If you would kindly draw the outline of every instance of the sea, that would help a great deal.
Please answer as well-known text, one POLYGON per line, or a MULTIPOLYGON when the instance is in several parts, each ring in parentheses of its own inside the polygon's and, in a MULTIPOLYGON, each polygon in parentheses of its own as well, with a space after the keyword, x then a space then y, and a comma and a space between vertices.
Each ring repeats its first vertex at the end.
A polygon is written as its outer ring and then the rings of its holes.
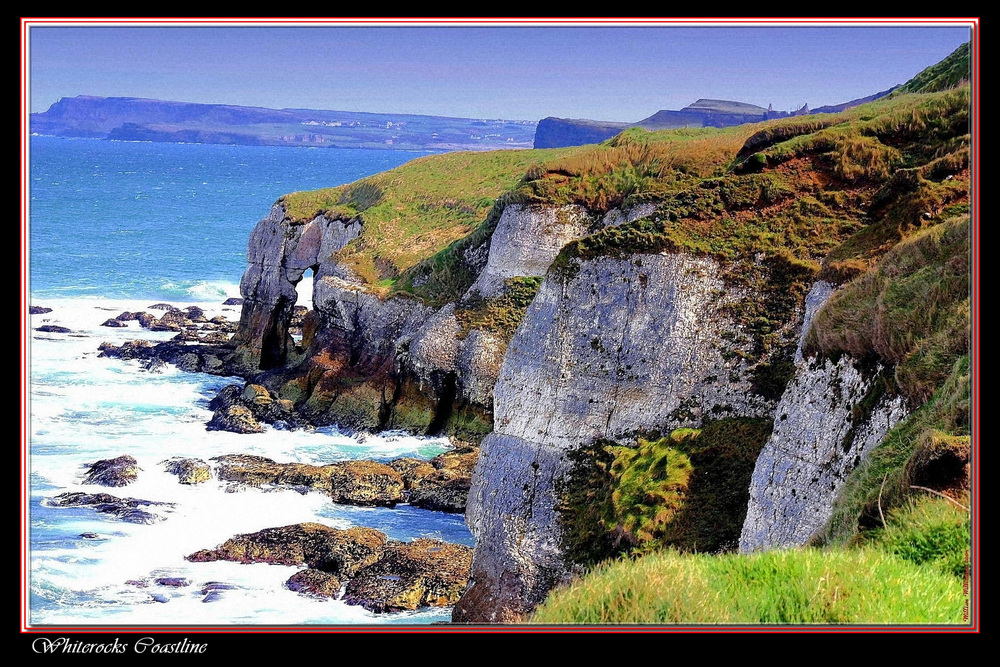
MULTIPOLYGON (((246 435, 206 430, 210 401, 222 387, 241 380, 164 368, 151 373, 135 362, 98 357, 98 345, 135 339, 168 340, 173 333, 100 326, 123 311, 147 310, 155 303, 203 307, 207 315, 239 320, 239 306, 222 305, 228 297, 238 296, 250 231, 282 194, 333 186, 389 169, 427 153, 407 151, 150 143, 34 136, 30 138, 27 288, 30 303, 52 311, 30 316, 25 337, 28 364, 26 438, 25 619, 29 627, 242 627, 265 626, 422 625, 450 619, 449 607, 378 615, 336 600, 314 598, 288 590, 283 584, 298 568, 271 564, 190 563, 183 557, 201 549, 214 548, 234 535, 302 522, 317 522, 336 528, 367 525, 403 542, 421 537, 473 545, 463 516, 399 505, 394 508, 365 508, 333 504, 325 494, 281 488, 234 488, 215 479, 196 485, 183 485, 163 468, 163 461, 176 456, 204 458, 235 453, 262 455, 280 462, 325 463, 349 459, 430 458, 449 449, 449 441, 397 433, 350 433, 331 428, 293 431, 273 429, 246 435), (56 495, 76 490, 167 503, 150 507, 162 520, 148 525, 127 523, 88 507, 54 507, 48 502, 56 495), (87 464, 126 454, 135 457, 141 469, 136 482, 114 489, 82 483, 87 464), (70 329, 62 334, 36 330, 45 324, 70 329), (157 585, 159 578, 184 580, 181 586, 157 585)), ((299 288, 301 304, 311 306, 310 284, 304 279, 299 288)))

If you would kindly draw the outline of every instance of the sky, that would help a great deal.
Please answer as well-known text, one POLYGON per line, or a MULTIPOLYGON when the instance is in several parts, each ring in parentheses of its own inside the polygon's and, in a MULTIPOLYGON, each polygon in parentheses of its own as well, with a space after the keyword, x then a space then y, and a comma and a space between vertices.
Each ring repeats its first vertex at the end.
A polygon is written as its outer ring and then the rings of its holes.
POLYGON ((43 111, 61 98, 79 95, 143 97, 168 100, 284 108, 301 108, 533 120, 549 116, 635 122, 662 109, 679 109, 701 98, 730 99, 785 110, 841 103, 880 91, 904 82, 970 39, 970 23, 945 25, 819 26, 562 26, 433 26, 231 25, 94 25, 70 22, 58 24, 27 22, 27 80, 31 112, 43 111))

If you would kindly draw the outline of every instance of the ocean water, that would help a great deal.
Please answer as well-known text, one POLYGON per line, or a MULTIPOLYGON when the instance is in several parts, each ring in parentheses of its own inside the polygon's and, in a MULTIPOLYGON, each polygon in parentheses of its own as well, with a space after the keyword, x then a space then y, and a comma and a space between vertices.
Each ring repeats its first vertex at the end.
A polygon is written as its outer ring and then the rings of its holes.
MULTIPOLYGON (((160 373, 146 372, 136 362, 98 358, 98 344, 134 339, 167 340, 174 334, 141 330, 134 321, 122 330, 100 326, 106 319, 165 300, 179 307, 198 304, 209 314, 239 319, 239 307, 221 305, 227 296, 237 296, 249 231, 282 193, 340 184, 396 166, 423 153, 409 152, 136 143, 32 137, 30 148, 30 302, 53 310, 29 319, 28 513, 28 623, 37 626, 198 626, 424 624, 450 618, 450 609, 428 609, 410 613, 374 614, 338 601, 315 599, 286 590, 284 583, 298 568, 264 564, 188 563, 183 556, 217 545, 236 534, 312 520, 335 527, 370 526, 400 540, 428 537, 472 545, 463 516, 408 507, 362 508, 332 504, 325 495, 285 489, 246 489, 233 493, 218 479, 188 487, 163 470, 162 461, 177 456, 208 458, 229 453, 257 454, 281 461, 319 463, 358 458, 432 457, 448 449, 448 441, 397 434, 344 434, 331 427, 310 432, 274 430, 248 435, 205 431, 209 401, 223 386, 239 380, 167 369, 160 373), (150 508, 163 519, 152 525, 129 524, 88 508, 48 507, 47 500, 69 490, 171 503, 150 508), (85 464, 126 454, 136 458, 142 470, 136 483, 114 489, 81 483, 85 464), (127 583, 180 576, 191 582, 182 588, 127 583), (209 597, 201 591, 206 582, 224 582, 231 587, 209 597), (44 323, 68 327, 71 333, 37 332, 44 323)), ((308 290, 300 288, 301 301, 309 303, 308 290)))

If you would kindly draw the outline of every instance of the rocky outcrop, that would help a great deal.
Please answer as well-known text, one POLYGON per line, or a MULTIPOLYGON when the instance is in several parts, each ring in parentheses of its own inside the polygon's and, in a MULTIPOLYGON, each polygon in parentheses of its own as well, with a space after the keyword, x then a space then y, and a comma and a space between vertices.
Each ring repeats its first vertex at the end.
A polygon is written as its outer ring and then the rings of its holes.
POLYGON ((167 472, 177 476, 179 483, 183 484, 192 485, 208 481, 211 477, 211 470, 209 465, 205 461, 195 458, 175 458, 173 459, 161 462, 167 472))
POLYGON ((467 584, 472 552, 469 547, 427 539, 418 539, 408 543, 394 542, 389 544, 380 559, 374 564, 362 569, 348 582, 343 599, 347 604, 360 605, 372 612, 386 612, 412 610, 425 606, 448 606, 457 602, 467 584))
POLYGON ((455 603, 467 585, 472 551, 469 547, 428 539, 418 539, 408 543, 388 540, 383 533, 369 528, 336 529, 317 523, 306 523, 266 529, 250 534, 237 535, 215 549, 198 551, 186 557, 191 563, 223 560, 245 563, 266 563, 284 565, 304 565, 308 567, 289 578, 285 585, 291 590, 314 596, 337 598, 343 581, 347 581, 344 598, 347 604, 360 605, 373 612, 411 610, 426 606, 447 606, 455 603))
POLYGON ((205 562, 223 560, 244 563, 265 563, 287 565, 306 565, 312 568, 335 574, 352 575, 361 568, 378 560, 386 544, 387 537, 379 531, 368 528, 355 528, 340 530, 316 523, 304 523, 262 530, 255 533, 237 535, 215 549, 198 551, 186 557, 189 562, 205 562))
POLYGON ((505 281, 514 277, 543 276, 564 245, 589 234, 595 224, 586 210, 582 206, 570 205, 560 207, 508 205, 502 213, 492 237, 487 264, 469 289, 467 296, 476 293, 484 297, 495 296, 503 290, 505 281))
POLYGON ((905 398, 886 391, 891 383, 881 366, 866 366, 844 354, 838 360, 802 357, 801 344, 816 312, 833 291, 827 283, 818 283, 807 296, 805 322, 795 359, 796 371, 777 406, 773 433, 757 459, 750 486, 750 501, 740 540, 741 552, 804 545, 826 525, 832 515, 834 503, 849 475, 883 439, 887 432, 908 414, 905 398))
POLYGON ((127 454, 112 459, 100 460, 89 465, 83 483, 88 484, 96 484, 104 486, 117 487, 128 485, 136 480, 140 469, 135 459, 127 454))
POLYGON ((534 607, 553 585, 568 575, 569 567, 561 554, 556 484, 568 471, 567 451, 598 439, 627 440, 640 429, 659 430, 698 425, 704 418, 728 416, 770 417, 775 403, 755 393, 743 351, 730 334, 742 327, 728 315, 727 306, 745 295, 724 286, 719 264, 711 258, 664 254, 582 261, 574 275, 550 271, 509 347, 495 391, 495 431, 485 438, 472 483, 466 520, 477 538, 472 586, 455 610, 455 621, 512 622, 534 607))
POLYGON ((365 506, 393 506, 403 500, 404 482, 399 472, 385 464, 373 461, 361 460, 339 462, 321 466, 295 463, 278 463, 268 458, 250 455, 227 455, 213 458, 218 464, 216 475, 220 480, 237 482, 253 486, 268 484, 306 487, 317 489, 329 495, 332 501, 338 503, 365 506))
POLYGON ((106 493, 90 494, 78 492, 67 492, 56 496, 48 500, 46 504, 53 507, 76 507, 80 506, 91 507, 98 512, 112 515, 117 518, 128 523, 145 524, 150 524, 162 521, 164 517, 143 508, 156 507, 172 507, 173 504, 132 498, 120 498, 106 493))

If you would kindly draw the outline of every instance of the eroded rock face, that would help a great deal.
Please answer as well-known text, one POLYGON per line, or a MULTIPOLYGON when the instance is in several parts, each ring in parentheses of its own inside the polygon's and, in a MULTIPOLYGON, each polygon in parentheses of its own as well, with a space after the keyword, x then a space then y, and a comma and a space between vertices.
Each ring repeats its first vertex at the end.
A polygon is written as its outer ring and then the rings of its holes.
POLYGON ((710 258, 681 255, 651 255, 624 259, 604 258, 581 262, 576 274, 566 278, 549 274, 510 344, 495 391, 495 430, 483 441, 470 492, 467 521, 477 540, 471 589, 456 607, 454 619, 465 622, 512 622, 531 610, 570 571, 561 554, 556 484, 568 472, 567 451, 599 438, 626 441, 638 429, 666 429, 699 425, 704 418, 734 416, 769 417, 775 403, 756 394, 740 352, 725 334, 740 328, 726 313, 726 305, 741 295, 723 285, 718 264, 710 258))
POLYGON ((96 484, 104 486, 117 487, 128 485, 136 480, 140 469, 135 459, 129 455, 123 455, 115 458, 97 461, 89 466, 83 482, 87 484, 96 484))
MULTIPOLYGON (((905 398, 886 393, 883 367, 861 368, 857 361, 844 354, 837 362, 827 359, 806 359, 802 357, 800 346, 795 358, 796 370, 776 409, 773 433, 758 458, 751 481, 748 509, 740 540, 740 551, 755 551, 806 544, 814 534, 823 529, 832 515, 834 503, 851 471, 860 464, 892 428, 908 414, 905 398)), ((833 291, 827 283, 818 283, 807 298, 803 339, 815 313, 833 291)))
POLYGON ((343 599, 347 604, 360 605, 372 612, 386 612, 416 609, 423 606, 449 606, 459 599, 467 584, 472 552, 469 547, 427 539, 418 539, 408 543, 391 542, 377 562, 357 572, 356 576, 348 582, 343 599))
POLYGON ((292 313, 298 296, 295 287, 307 269, 314 269, 318 281, 323 265, 331 255, 357 236, 360 230, 360 221, 330 220, 321 215, 304 224, 286 223, 284 206, 279 203, 273 206, 270 213, 254 227, 248 246, 248 267, 241 282, 241 293, 244 299, 239 331, 234 341, 246 367, 251 370, 275 368, 284 362, 293 343, 288 331, 292 313))
POLYGON ((503 291, 505 279, 523 276, 540 276, 544 274, 563 246, 572 241, 587 235, 591 232, 592 221, 585 208, 574 205, 552 207, 509 205, 504 210, 492 237, 487 264, 469 290, 468 294, 477 293, 484 297, 494 296, 503 291))

